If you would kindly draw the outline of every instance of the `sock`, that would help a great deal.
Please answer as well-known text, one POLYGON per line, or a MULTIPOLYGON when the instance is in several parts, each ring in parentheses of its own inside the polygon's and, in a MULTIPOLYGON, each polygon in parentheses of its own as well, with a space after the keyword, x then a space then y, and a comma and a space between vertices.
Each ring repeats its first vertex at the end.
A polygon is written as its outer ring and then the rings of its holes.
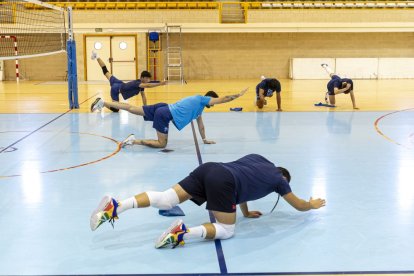
POLYGON ((332 69, 327 65, 325 66, 323 66, 323 67, 328 74, 330 74, 334 73, 332 69))
POLYGON ((131 197, 129 198, 119 202, 120 204, 117 209, 117 213, 118 215, 123 212, 129 209, 136 208, 138 208, 138 205, 136 200, 135 197, 131 197))
POLYGON ((183 238, 185 242, 186 241, 190 239, 194 240, 195 239, 205 239, 207 232, 206 228, 202 225, 199 226, 188 228, 188 233, 185 234, 183 238))

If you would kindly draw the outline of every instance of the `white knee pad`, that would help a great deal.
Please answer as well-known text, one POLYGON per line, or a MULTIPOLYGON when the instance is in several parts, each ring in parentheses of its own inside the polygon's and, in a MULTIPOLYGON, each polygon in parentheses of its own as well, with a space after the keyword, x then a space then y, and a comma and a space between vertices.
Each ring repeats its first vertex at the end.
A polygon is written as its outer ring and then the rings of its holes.
POLYGON ((151 191, 146 193, 148 197, 150 202, 150 206, 157 208, 161 210, 168 210, 179 204, 179 199, 177 193, 171 188, 163 192, 153 192, 151 191))
POLYGON ((218 222, 212 224, 215 226, 216 232, 215 239, 227 239, 231 238, 234 234, 235 230, 235 224, 230 224, 232 225, 227 224, 223 224, 218 222))

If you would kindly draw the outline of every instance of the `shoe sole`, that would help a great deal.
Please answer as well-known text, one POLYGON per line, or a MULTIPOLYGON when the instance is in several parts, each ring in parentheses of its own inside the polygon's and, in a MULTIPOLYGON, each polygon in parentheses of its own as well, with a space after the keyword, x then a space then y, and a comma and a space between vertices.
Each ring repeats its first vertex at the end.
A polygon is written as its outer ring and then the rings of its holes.
POLYGON ((167 246, 163 243, 162 242, 165 238, 172 230, 173 229, 183 223, 184 222, 180 219, 176 220, 175 220, 165 232, 163 232, 157 240, 155 246, 156 249, 163 248, 161 247, 167 246))
POLYGON ((92 231, 94 231, 97 229, 98 225, 97 221, 94 219, 99 212, 103 211, 106 206, 111 202, 112 198, 111 196, 104 196, 98 206, 93 212, 90 218, 90 226, 92 231))
POLYGON ((99 108, 95 108, 97 104, 101 99, 102 98, 98 98, 92 103, 91 108, 91 112, 93 112, 97 110, 99 108))

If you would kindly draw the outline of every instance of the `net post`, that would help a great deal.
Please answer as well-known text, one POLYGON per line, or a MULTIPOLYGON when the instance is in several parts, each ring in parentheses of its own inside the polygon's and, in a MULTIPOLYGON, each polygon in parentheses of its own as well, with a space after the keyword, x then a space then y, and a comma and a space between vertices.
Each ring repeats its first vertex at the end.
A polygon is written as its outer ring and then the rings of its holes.
POLYGON ((73 28, 73 20, 72 7, 68 7, 67 11, 68 13, 68 29, 67 52, 68 76, 68 90, 69 106, 72 110, 73 108, 77 109, 79 108, 78 97, 77 69, 76 62, 76 43, 74 39, 73 28))

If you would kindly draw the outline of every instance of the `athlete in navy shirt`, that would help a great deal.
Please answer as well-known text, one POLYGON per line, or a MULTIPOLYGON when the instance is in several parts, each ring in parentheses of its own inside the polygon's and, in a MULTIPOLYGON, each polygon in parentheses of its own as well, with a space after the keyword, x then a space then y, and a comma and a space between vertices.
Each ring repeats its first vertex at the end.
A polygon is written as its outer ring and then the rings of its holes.
MULTIPOLYGON (((139 80, 134 80, 126 83, 118 79, 109 72, 104 62, 98 56, 96 52, 92 51, 91 59, 94 60, 96 59, 102 69, 103 73, 110 83, 111 88, 110 92, 112 101, 119 102, 119 94, 121 94, 124 100, 128 99, 139 94, 141 94, 143 105, 146 106, 147 102, 146 96, 144 90, 146 88, 151 88, 164 85, 168 82, 165 81, 154 83, 151 82, 151 74, 147 71, 142 71, 141 75, 139 80)), ((110 108, 110 110, 114 112, 118 112, 120 110, 116 108, 110 108)))
POLYGON ((322 208, 325 204, 325 199, 311 199, 307 202, 293 194, 289 183, 291 178, 289 171, 282 167, 278 167, 273 163, 262 156, 257 154, 249 154, 235 161, 226 163, 212 162, 202 164, 171 188, 163 192, 155 192, 151 191, 138 194, 125 200, 119 201, 109 196, 104 197, 98 207, 92 214, 90 220, 91 231, 95 230, 106 221, 112 222, 117 219, 119 214, 131 208, 142 208, 151 206, 163 210, 168 210, 189 199, 199 206, 206 202, 206 209, 211 210, 216 220, 216 223, 206 223, 202 225, 189 228, 180 220, 175 221, 160 237, 156 242, 155 247, 159 248, 171 246, 183 245, 185 241, 192 239, 228 239, 234 235, 236 219, 236 205, 240 205, 243 215, 249 218, 258 218, 263 214, 258 211, 250 211, 246 202, 258 199, 274 192, 280 195, 292 206, 300 211, 322 208))
POLYGON ((277 111, 282 111, 281 106, 281 98, 280 94, 281 90, 281 85, 279 81, 277 79, 273 78, 268 78, 262 77, 262 81, 256 86, 256 105, 260 108, 264 107, 259 104, 260 100, 263 104, 263 105, 267 104, 266 97, 272 97, 275 92, 276 94, 276 100, 278 108, 277 111))
POLYGON ((350 94, 351 99, 353 107, 353 109, 358 109, 358 107, 356 107, 355 98, 353 90, 353 81, 350 79, 346 78, 342 78, 337 75, 331 70, 327 64, 321 64, 321 65, 331 77, 331 79, 327 84, 327 88, 328 92, 326 93, 325 100, 327 104, 335 105, 336 101, 335 96, 342 93, 346 94, 350 94))

